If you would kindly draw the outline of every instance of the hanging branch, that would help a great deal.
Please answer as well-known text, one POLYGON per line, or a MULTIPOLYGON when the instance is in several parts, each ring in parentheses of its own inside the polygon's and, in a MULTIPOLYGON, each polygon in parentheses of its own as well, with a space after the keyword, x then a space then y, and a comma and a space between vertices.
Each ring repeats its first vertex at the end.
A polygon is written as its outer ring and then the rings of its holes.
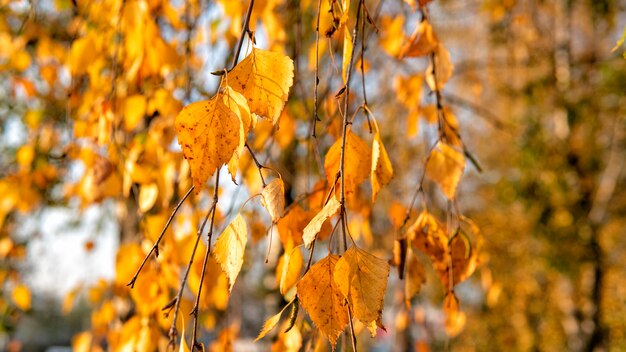
POLYGON ((211 218, 210 222, 206 249, 203 261, 203 265, 199 282, 199 286, 194 306, 190 314, 193 316, 193 326, 191 352, 193 352, 197 346, 199 350, 203 349, 201 344, 197 340, 198 315, 199 307, 199 302, 202 290, 202 286, 211 249, 211 242, 214 229, 215 215, 218 201, 219 181, 220 168, 216 172, 213 200, 213 205, 211 211, 211 218))
POLYGON ((183 292, 186 285, 187 279, 194 260, 196 251, 206 224, 208 219, 215 210, 217 203, 215 197, 214 200, 197 232, 196 238, 191 255, 178 291, 176 297, 161 310, 169 310, 174 304, 174 313, 172 323, 168 335, 170 339, 169 344, 170 346, 174 347, 178 332, 177 333, 176 324, 178 315, 180 310, 180 306, 183 292))
POLYGON ((346 210, 345 201, 345 152, 348 128, 350 123, 348 111, 349 107, 350 86, 350 82, 352 74, 354 60, 353 59, 354 51, 355 53, 356 41, 358 36, 359 22, 361 14, 361 10, 363 5, 363 0, 361 0, 357 11, 356 22, 352 38, 352 48, 347 71, 346 74, 346 83, 344 87, 345 100, 344 101, 343 129, 342 134, 342 141, 340 159, 340 169, 338 173, 341 179, 340 213, 340 217, 342 220, 342 226, 344 250, 347 250, 346 210))
POLYGON ((133 288, 136 281, 142 269, 145 265, 148 259, 154 251, 156 258, 159 254, 158 247, 165 233, 172 221, 175 215, 179 209, 194 189, 194 186, 191 186, 190 188, 176 206, 167 221, 156 241, 148 253, 144 258, 142 262, 131 280, 127 285, 133 288))

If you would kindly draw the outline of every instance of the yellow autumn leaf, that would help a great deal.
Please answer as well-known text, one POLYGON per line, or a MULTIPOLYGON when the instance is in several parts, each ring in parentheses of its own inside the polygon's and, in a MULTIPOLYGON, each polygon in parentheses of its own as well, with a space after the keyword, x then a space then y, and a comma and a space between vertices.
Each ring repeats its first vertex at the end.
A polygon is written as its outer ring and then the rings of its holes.
POLYGON ((405 16, 383 16, 380 20, 380 24, 378 25, 381 30, 379 37, 379 45, 387 54, 393 57, 398 56, 403 46, 403 41, 405 40, 405 36, 403 30, 405 22, 405 16))
POLYGON ((293 83, 294 67, 293 61, 288 57, 275 52, 253 48, 252 52, 243 60, 229 73, 227 78, 232 88, 242 94, 247 100, 251 112, 267 118, 275 125, 285 104, 288 98, 289 90, 293 83))
POLYGON ((401 48, 399 56, 400 58, 409 57, 417 57, 427 55, 431 53, 436 49, 438 41, 433 31, 432 26, 425 20, 420 22, 416 29, 409 39, 409 41, 401 48))
POLYGON ((216 260, 229 280, 229 290, 231 290, 243 264, 245 248, 247 241, 247 226, 240 213, 235 218, 224 231, 217 240, 213 249, 213 254, 216 260))
POLYGON ((181 335, 181 339, 178 352, 186 352, 190 351, 190 350, 185 340, 185 334, 184 319, 181 319, 182 325, 181 335))
POLYGON ((328 202, 320 212, 316 215, 313 218, 303 230, 303 241, 307 249, 310 249, 313 242, 320 231, 324 222, 334 215, 338 211, 340 207, 340 203, 335 197, 331 197, 328 202))
POLYGON ((382 142, 379 131, 377 132, 374 137, 372 149, 371 177, 372 189, 372 202, 374 202, 378 193, 381 188, 390 182, 393 176, 393 168, 387 152, 382 142))
POLYGON ((261 339, 267 335, 271 330, 273 330, 280 320, 281 317, 284 310, 281 310, 281 311, 273 316, 266 320, 261 330, 255 340, 255 342, 261 339))
POLYGON ((444 303, 443 310, 446 316, 445 323, 445 329, 447 334, 452 337, 456 336, 461 333, 465 326, 466 320, 466 315, 460 310, 458 298, 456 296, 453 292, 449 292, 444 299, 444 303))
MULTIPOLYGON (((370 148, 364 141, 351 131, 347 131, 344 167, 345 174, 344 178, 346 193, 351 193, 355 191, 356 187, 364 181, 370 176, 371 164, 371 159, 372 153, 370 148)), ((325 156, 324 167, 327 179, 330 184, 334 182, 336 174, 339 170, 340 166, 341 154, 342 140, 338 139, 331 147, 325 156)))
POLYGON ((144 213, 148 212, 155 204, 158 197, 159 191, 157 183, 150 183, 148 184, 144 184, 140 186, 138 201, 140 212, 144 213))
POLYGON ((445 143, 439 142, 430 153, 426 167, 426 175, 438 184, 442 191, 446 196, 450 200, 454 199, 459 181, 463 173, 465 165, 465 159, 462 153, 445 143))
POLYGON ((283 295, 296 284, 299 278, 303 263, 302 253, 298 247, 295 247, 289 250, 286 250, 279 260, 276 270, 276 275, 280 291, 283 295))
POLYGON ((393 83, 393 87, 397 94, 396 96, 397 100, 401 103, 408 109, 414 109, 417 105, 418 107, 421 97, 422 88, 424 81, 423 75, 419 74, 406 77, 402 76, 396 76, 393 83))
POLYGON ((317 262, 297 284, 297 294, 303 307, 310 317, 313 322, 329 340, 334 350, 337 339, 344 329, 348 322, 348 313, 345 304, 345 298, 342 294, 339 287, 333 277, 336 265, 340 257, 330 253, 327 257, 317 262))
POLYGON ((245 97, 228 86, 224 90, 223 98, 225 105, 238 116, 241 122, 239 129, 239 142, 232 156, 228 162, 228 169, 234 183, 236 183, 236 175, 239 164, 239 160, 244 150, 245 146, 246 138, 250 129, 254 127, 256 120, 251 113, 245 97))
POLYGON ((334 272, 334 280, 340 289, 342 293, 348 300, 352 309, 353 316, 366 324, 378 320, 382 312, 384 298, 389 272, 389 265, 386 261, 375 256, 355 246, 351 246, 337 262, 334 272))
POLYGON ((184 156, 190 164, 191 173, 197 193, 199 193, 207 179, 220 167, 229 161, 240 143, 240 119, 235 112, 228 107, 223 98, 224 90, 220 90, 211 100, 197 102, 187 105, 178 115, 175 120, 175 125, 178 141, 181 146, 184 156))
POLYGON ((454 67, 451 61, 450 53, 447 50, 442 43, 438 43, 435 50, 435 56, 434 60, 436 71, 433 75, 433 65, 432 61, 426 71, 426 82, 432 91, 441 90, 452 75, 454 67), (435 86, 435 78, 437 83, 435 86))
POLYGON ((417 256, 412 249, 407 250, 406 266, 404 291, 405 297, 405 302, 408 308, 410 305, 410 301, 414 296, 420 292, 422 286, 426 281, 426 273, 424 268, 417 256))
POLYGON ((129 97, 125 99, 123 107, 124 117, 124 126, 126 131, 130 131, 134 129, 139 123, 146 113, 147 105, 146 98, 142 95, 137 94, 129 97))
POLYGON ((272 222, 276 222, 283 216, 285 200, 284 195, 284 184, 282 179, 278 178, 273 180, 268 184, 264 188, 261 194, 262 196, 262 204, 267 210, 271 217, 272 222))
POLYGON ((31 293, 29 289, 26 285, 22 284, 17 284, 13 289, 11 295, 13 301, 18 308, 24 311, 28 311, 31 307, 31 303, 32 299, 31 293))

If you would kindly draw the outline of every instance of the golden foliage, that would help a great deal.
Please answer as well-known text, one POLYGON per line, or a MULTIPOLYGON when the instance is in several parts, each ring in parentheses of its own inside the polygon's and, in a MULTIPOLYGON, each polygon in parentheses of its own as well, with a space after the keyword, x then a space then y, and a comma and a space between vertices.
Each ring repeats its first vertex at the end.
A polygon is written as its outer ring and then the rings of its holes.
POLYGON ((339 287, 334 279, 334 271, 340 256, 330 254, 325 258, 317 262, 297 284, 297 293, 302 306, 310 316, 312 321, 320 330, 330 340, 331 346, 335 346, 337 339, 344 329, 348 322, 348 312, 345 303, 345 297, 341 292, 339 287))

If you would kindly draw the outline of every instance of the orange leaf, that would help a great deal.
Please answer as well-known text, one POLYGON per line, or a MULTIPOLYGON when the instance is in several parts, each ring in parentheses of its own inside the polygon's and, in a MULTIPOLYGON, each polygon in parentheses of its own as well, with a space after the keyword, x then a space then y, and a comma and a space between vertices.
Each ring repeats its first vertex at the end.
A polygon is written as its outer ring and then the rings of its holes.
POLYGON ((378 320, 381 316, 389 271, 389 267, 388 262, 352 245, 337 262, 334 271, 334 280, 352 307, 354 317, 366 324, 378 320))
POLYGON ((338 337, 348 323, 348 315, 345 303, 345 299, 335 281, 333 277, 334 270, 339 257, 331 253, 327 257, 321 260, 311 267, 307 274, 301 279, 297 285, 297 294, 302 305, 320 331, 329 338, 330 342, 334 349, 338 337))

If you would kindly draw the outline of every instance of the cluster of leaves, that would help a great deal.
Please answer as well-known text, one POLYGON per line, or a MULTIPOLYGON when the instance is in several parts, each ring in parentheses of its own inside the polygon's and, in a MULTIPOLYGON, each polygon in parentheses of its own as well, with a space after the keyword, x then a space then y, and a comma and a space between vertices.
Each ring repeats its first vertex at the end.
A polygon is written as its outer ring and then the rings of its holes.
MULTIPOLYGON (((429 21, 428 1, 406 2, 419 19, 413 35, 404 35, 404 17, 372 14, 366 1, 304 1, 299 7, 313 14, 316 38, 309 52, 309 66, 316 73, 308 94, 287 103, 298 81, 297 62, 282 54, 289 45, 280 0, 247 4, 221 0, 221 10, 234 20, 221 34, 236 50, 233 55, 235 64, 248 36, 247 56, 229 69, 214 72, 221 80, 212 98, 181 107, 203 89, 192 86, 192 72, 202 72, 201 57, 190 48, 207 38, 196 26, 206 8, 193 0, 179 6, 166 1, 111 1, 79 3, 58 12, 71 20, 66 33, 56 34, 18 10, 9 15, 24 20, 25 28, 17 28, 8 20, 2 40, 8 43, 20 30, 24 33, 11 43, 3 71, 10 72, 17 96, 26 100, 58 95, 59 106, 38 106, 22 112, 32 134, 16 153, 17 169, 0 179, 0 187, 6 196, 0 207, 0 223, 40 207, 54 185, 63 185, 55 196, 60 204, 78 200, 81 208, 113 199, 123 226, 122 243, 116 255, 116 279, 112 282, 101 281, 87 292, 92 305, 91 330, 75 336, 75 349, 148 350, 163 349, 191 329, 190 349, 199 348, 198 325, 213 331, 228 307, 230 294, 245 263, 249 235, 255 244, 268 231, 256 210, 220 213, 220 170, 225 164, 234 181, 261 199, 283 246, 274 271, 278 290, 288 304, 268 320, 257 338, 263 338, 277 326, 287 308, 293 311, 273 344, 277 350, 297 350, 311 333, 306 318, 298 314, 300 305, 333 348, 347 326, 356 350, 356 336, 364 326, 374 335, 383 325, 382 313, 391 264, 399 269, 407 310, 428 276, 421 261, 428 260, 444 287, 445 331, 453 337, 463 329, 465 321, 454 287, 472 274, 480 263, 481 235, 474 223, 461 214, 455 195, 467 161, 474 162, 460 137, 459 124, 451 109, 443 103, 442 90, 454 71, 450 56, 429 21), (391 142, 383 118, 379 123, 366 96, 366 45, 371 34, 379 31, 378 42, 390 58, 411 67, 425 60, 429 67, 407 76, 397 76, 393 83, 398 102, 407 110, 407 138, 415 138, 419 121, 435 127, 437 137, 424 142, 429 144, 414 198, 390 210, 393 226, 387 238, 395 238, 393 251, 376 250, 370 224, 376 200, 395 175, 393 157, 385 145, 391 142), (319 175, 310 172, 299 177, 318 177, 317 183, 303 192, 294 191, 298 180, 260 162, 252 150, 271 157, 273 143, 286 150, 296 142, 296 129, 311 123, 307 138, 310 159, 301 163, 313 165, 317 158, 319 175), (342 52, 341 79, 338 94, 328 94, 332 84, 319 79, 326 61, 332 76, 335 51, 342 52), (258 20, 273 37, 266 50, 256 47, 254 29, 258 20), (66 175, 72 163, 84 166, 84 172, 75 180, 66 175), (424 85, 436 98, 434 104, 421 105, 424 85), (427 179, 438 186, 442 195, 425 192, 427 179), (361 70, 362 92, 353 89, 358 66, 361 70), (426 207, 442 198, 446 207, 426 207), (213 234, 220 226, 225 228, 212 244, 213 234), (266 183, 266 170, 273 170, 274 179, 266 183), (413 210, 419 197, 422 201, 420 213, 413 210), (327 253, 320 254, 321 242, 327 242, 327 253), (195 258, 198 251, 206 253, 202 261, 195 258), (40 82, 29 77, 36 73, 44 79, 40 82), (322 137, 316 124, 325 123, 322 137), (182 153, 172 146, 177 138, 182 153), (363 115, 368 124, 355 123, 363 115), (208 224, 207 242, 201 240, 208 224), (327 146, 321 163, 321 146, 327 146), (326 40, 320 40, 320 31, 325 31, 326 40)), ((14 276, 11 280, 14 304, 24 311, 30 308, 29 292, 14 276)), ((232 343, 238 326, 224 327, 213 347, 219 350, 232 343)), ((3 226, 2 257, 18 256, 20 251, 3 226)), ((77 291, 70 293, 63 309, 71 310, 77 291)))

